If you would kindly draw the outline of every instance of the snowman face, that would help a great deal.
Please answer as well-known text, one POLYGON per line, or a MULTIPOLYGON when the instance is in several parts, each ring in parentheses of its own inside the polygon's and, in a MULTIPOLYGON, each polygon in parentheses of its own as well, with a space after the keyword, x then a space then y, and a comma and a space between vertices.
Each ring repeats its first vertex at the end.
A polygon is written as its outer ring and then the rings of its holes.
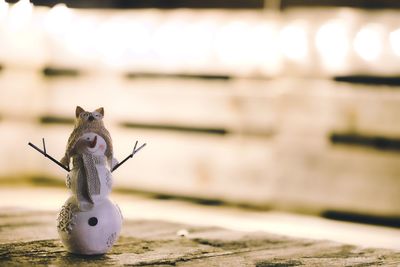
POLYGON ((78 151, 81 153, 87 153, 95 155, 104 155, 107 147, 105 140, 99 135, 94 133, 86 133, 82 135, 82 136, 79 140, 77 144, 78 144, 78 151))

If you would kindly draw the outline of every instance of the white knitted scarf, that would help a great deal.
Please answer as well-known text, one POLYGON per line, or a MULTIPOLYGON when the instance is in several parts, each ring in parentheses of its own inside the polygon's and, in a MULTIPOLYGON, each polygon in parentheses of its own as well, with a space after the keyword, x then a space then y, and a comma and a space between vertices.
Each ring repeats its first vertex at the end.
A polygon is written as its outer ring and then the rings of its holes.
POLYGON ((98 156, 86 153, 83 153, 74 157, 73 156, 73 160, 74 168, 78 168, 77 187, 78 187, 77 194, 77 199, 85 199, 94 204, 92 196, 100 194, 100 181, 98 173, 96 168, 96 164, 106 164, 106 156, 98 156))

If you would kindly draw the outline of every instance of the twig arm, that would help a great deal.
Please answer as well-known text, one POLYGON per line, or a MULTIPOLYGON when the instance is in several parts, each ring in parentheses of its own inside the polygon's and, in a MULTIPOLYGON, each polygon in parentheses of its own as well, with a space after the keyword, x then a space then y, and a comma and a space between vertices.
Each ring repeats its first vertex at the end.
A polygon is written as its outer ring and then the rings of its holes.
POLYGON ((36 150, 40 153, 42 154, 47 158, 48 158, 62 168, 68 172, 70 172, 70 170, 68 166, 65 166, 61 163, 51 156, 47 154, 46 149, 44 138, 42 139, 43 145, 43 150, 42 150, 30 142, 27 144, 36 150))
POLYGON ((128 160, 131 158, 147 144, 145 143, 142 145, 137 149, 136 148, 136 147, 138 143, 138 141, 136 141, 133 151, 130 155, 129 155, 122 161, 113 167, 111 171, 112 172, 116 170, 118 168, 128 160))

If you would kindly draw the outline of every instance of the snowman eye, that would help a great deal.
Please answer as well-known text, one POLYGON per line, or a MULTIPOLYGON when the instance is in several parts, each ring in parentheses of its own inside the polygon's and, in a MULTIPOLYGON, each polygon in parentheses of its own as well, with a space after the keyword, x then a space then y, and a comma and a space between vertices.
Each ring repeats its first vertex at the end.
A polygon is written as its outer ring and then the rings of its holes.
POLYGON ((95 217, 91 217, 90 219, 89 217, 88 223, 90 226, 94 226, 97 225, 98 221, 99 220, 95 217))
POLYGON ((90 141, 90 139, 91 138, 87 137, 86 140, 90 141))

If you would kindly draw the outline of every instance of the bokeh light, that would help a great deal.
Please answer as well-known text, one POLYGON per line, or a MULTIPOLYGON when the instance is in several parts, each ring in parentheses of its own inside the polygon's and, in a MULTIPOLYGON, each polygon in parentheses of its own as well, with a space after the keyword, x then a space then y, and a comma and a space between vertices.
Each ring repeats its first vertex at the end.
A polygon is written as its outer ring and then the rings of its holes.
POLYGON ((396 30, 395 30, 390 33, 390 44, 392 49, 396 55, 400 57, 400 28, 396 30))
POLYGON ((333 70, 334 71, 343 69, 346 62, 350 44, 349 43, 347 28, 343 21, 336 20, 332 20, 322 25, 317 32, 315 37, 316 47, 319 54, 325 67, 329 70, 333 70))
POLYGON ((363 60, 368 61, 373 61, 378 59, 381 55, 383 51, 383 30, 381 25, 375 24, 369 24, 365 26, 356 34, 353 45, 356 52, 363 60))
POLYGON ((45 27, 50 34, 62 35, 66 33, 67 32, 72 21, 73 17, 72 11, 64 4, 58 4, 51 8, 50 10, 46 15, 45 19, 44 20, 45 27))
POLYGON ((7 17, 9 8, 9 4, 3 0, 0 0, 0 22, 4 21, 7 17))
POLYGON ((8 21, 10 29, 13 30, 19 30, 28 25, 29 25, 32 16, 33 10, 33 4, 31 4, 29 0, 20 0, 20 1, 13 5, 12 6, 9 11, 8 21))
POLYGON ((241 21, 233 21, 222 27, 218 34, 216 46, 216 51, 218 58, 222 63, 223 65, 235 67, 236 71, 238 67, 242 72, 246 70, 250 70, 254 65, 251 56, 252 51, 254 51, 254 47, 251 46, 258 40, 254 40, 254 37, 251 33, 252 26, 250 23, 241 21))
POLYGON ((307 33, 304 23, 299 21, 300 22, 293 22, 283 28, 280 33, 280 43, 282 52, 285 57, 293 61, 302 62, 306 59, 309 52, 308 47, 309 43, 309 39, 307 33))

